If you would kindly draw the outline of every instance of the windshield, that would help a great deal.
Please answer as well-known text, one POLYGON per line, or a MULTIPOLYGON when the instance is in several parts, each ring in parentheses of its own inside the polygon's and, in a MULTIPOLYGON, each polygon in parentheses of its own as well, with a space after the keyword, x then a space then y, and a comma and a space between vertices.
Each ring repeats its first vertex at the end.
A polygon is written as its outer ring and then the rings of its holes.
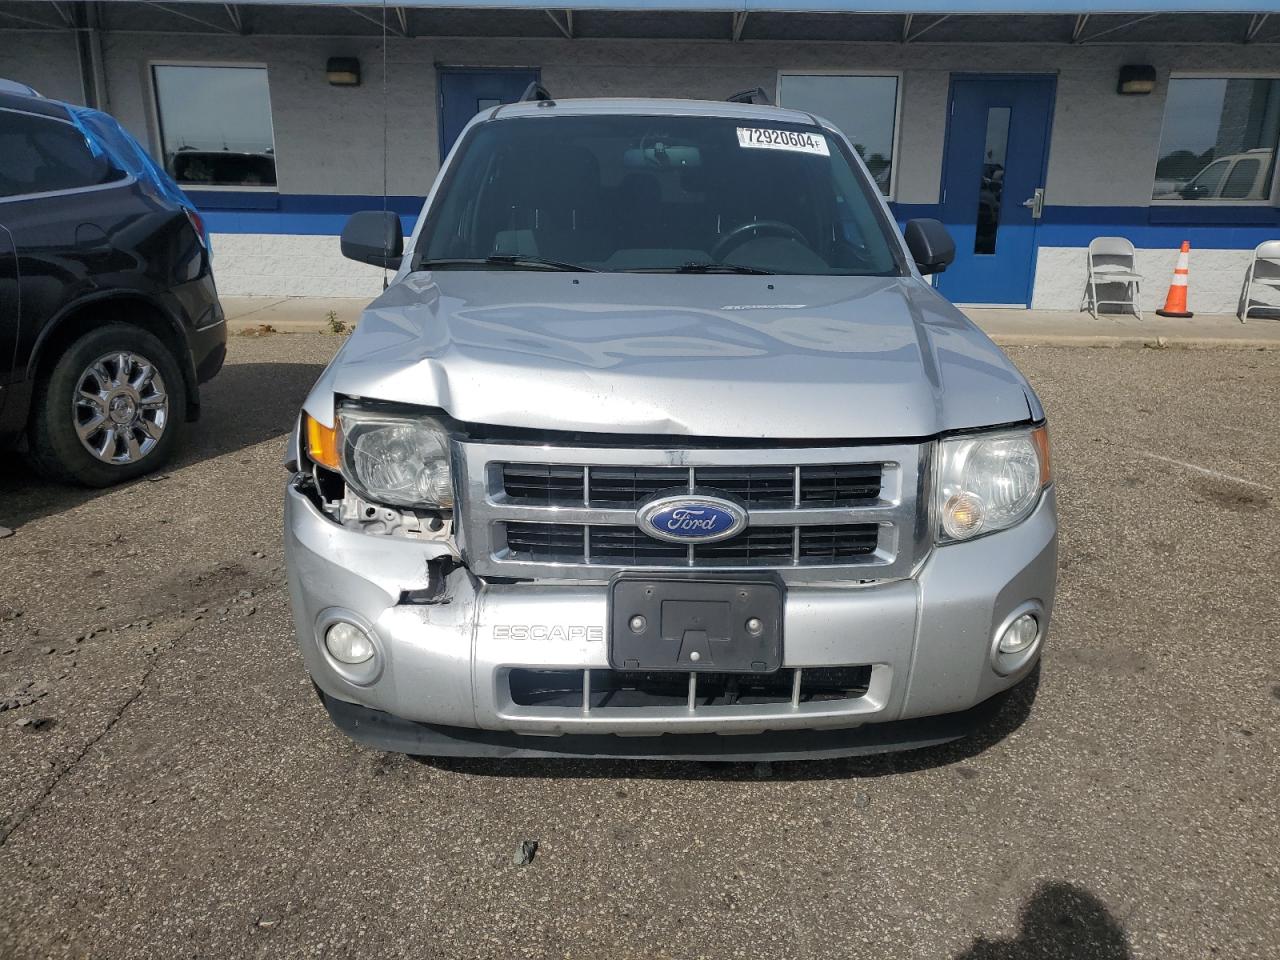
POLYGON ((613 115, 518 118, 478 124, 465 140, 430 211, 417 248, 417 269, 584 269, 610 271, 774 273, 816 275, 899 275, 887 222, 861 172, 853 167, 843 143, 812 125, 732 118, 613 115))

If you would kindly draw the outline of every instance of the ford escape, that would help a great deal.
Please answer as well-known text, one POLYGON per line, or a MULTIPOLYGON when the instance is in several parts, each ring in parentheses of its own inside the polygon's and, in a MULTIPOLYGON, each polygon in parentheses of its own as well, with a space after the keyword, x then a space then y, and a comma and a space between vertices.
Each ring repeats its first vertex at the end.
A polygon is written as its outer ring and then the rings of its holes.
POLYGON ((900 233, 858 155, 834 125, 807 114, 753 103, 622 100, 553 101, 542 90, 477 115, 450 154, 407 242, 394 213, 356 213, 341 238, 347 256, 396 271, 306 399, 288 456, 285 534, 296 641, 331 718, 353 738, 387 749, 436 755, 751 758, 831 756, 924 746, 971 733, 1035 667, 1049 624, 1055 590, 1056 516, 1044 410, 1011 361, 923 279, 948 264, 955 248, 937 221, 911 220, 900 233))

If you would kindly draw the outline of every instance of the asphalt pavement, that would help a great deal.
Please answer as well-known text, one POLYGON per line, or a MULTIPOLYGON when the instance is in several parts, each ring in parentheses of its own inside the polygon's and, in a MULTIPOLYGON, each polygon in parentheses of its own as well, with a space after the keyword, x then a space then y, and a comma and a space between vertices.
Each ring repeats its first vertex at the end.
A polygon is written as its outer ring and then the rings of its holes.
POLYGON ((1038 686, 1013 702, 988 734, 943 748, 862 760, 753 765, 554 761, 424 761, 360 748, 333 729, 313 693, 291 639, 281 548, 282 444, 300 401, 341 339, 328 334, 234 337, 227 369, 207 387, 203 421, 190 427, 180 457, 164 474, 107 492, 46 486, 11 455, 0 469, 0 587, 0 957, 723 958, 939 958, 973 960, 1280 957, 1280 384, 1280 351, 1011 348, 1041 393, 1051 418, 1062 521, 1060 599, 1038 686), (516 853, 536 839, 532 861, 518 865, 516 853))

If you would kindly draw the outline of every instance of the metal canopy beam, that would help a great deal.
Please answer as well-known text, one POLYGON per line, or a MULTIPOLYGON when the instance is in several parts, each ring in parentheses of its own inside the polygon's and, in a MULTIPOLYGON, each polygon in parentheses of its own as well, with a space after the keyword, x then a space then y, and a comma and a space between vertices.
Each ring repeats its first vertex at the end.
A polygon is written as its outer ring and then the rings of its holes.
POLYGON ((951 19, 951 14, 938 17, 914 32, 910 32, 910 23, 907 24, 904 32, 903 43, 909 43, 914 41, 935 27, 951 19))
POLYGON ((1149 20, 1160 15, 1153 13, 1131 19, 1122 23, 1113 25, 1082 38, 1077 42, 1081 43, 1089 43, 1101 37, 1130 27, 1149 20))
POLYGON ((1265 13, 1252 15, 1246 34, 1244 41, 1246 43, 1254 42, 1270 15, 1265 13))
MULTIPOLYGON (((1215 24, 1212 39, 1179 41, 1179 22, 1189 23, 1188 9, 1214 0, 1162 0, 1162 11, 1144 11, 1145 0, 1114 0, 1104 17, 1097 12, 1103 0, 952 0, 952 10, 980 6, 1000 8, 1001 12, 981 16, 978 22, 1026 21, 1024 27, 1002 35, 1010 41, 1086 44, 1131 42, 1124 32, 1159 16, 1160 22, 1132 35, 1150 44, 1200 42, 1269 45, 1280 43, 1276 0, 1266 0, 1272 9, 1249 11, 1254 0, 1217 0, 1231 6, 1223 22, 1215 24), (1057 16, 1025 16, 1017 11, 1043 13, 1056 6, 1065 7, 1057 16)), ((720 8, 731 15, 720 36, 735 43, 770 39, 758 29, 747 39, 745 28, 752 13, 768 9, 794 16, 817 41, 825 36, 814 10, 844 8, 843 17, 897 3, 900 13, 879 40, 895 37, 904 44, 926 39, 937 43, 973 38, 972 27, 938 39, 930 31, 949 20, 967 20, 968 15, 928 11, 941 0, 760 0, 683 0, 678 12, 670 6, 676 0, 581 0, 578 8, 538 6, 556 27, 555 36, 577 39, 576 10, 672 12, 678 16, 662 20, 682 21, 678 14, 708 13, 720 8)), ((323 18, 323 30, 309 31, 313 21, 303 14, 332 10, 339 19, 349 13, 380 29, 385 16, 388 33, 402 39, 413 36, 411 10, 483 10, 492 13, 494 36, 522 36, 512 22, 519 12, 534 13, 523 0, 367 0, 312 0, 293 17, 271 16, 269 36, 368 36, 356 25, 337 27, 334 16, 323 18)), ((291 0, 130 0, 119 4, 136 10, 117 31, 126 34, 247 35, 261 30, 248 6, 263 6, 290 13, 298 4, 291 0), (189 22, 187 27, 165 18, 146 23, 137 20, 136 9, 149 7, 189 22)), ((98 7, 94 0, 46 0, 42 3, 17 4, 0 0, 0 30, 85 30, 84 11, 98 7)), ((689 39, 706 38, 705 29, 692 21, 689 39)), ((592 35, 612 35, 608 19, 603 19, 592 35)), ((846 42, 857 43, 861 37, 849 36, 846 42)), ((674 24, 676 36, 687 32, 674 24)))
MULTIPOLYGON (((631 12, 654 11, 720 13, 845 13, 940 16, 945 15, 1134 15, 1168 13, 1208 13, 1267 14, 1276 12, 1276 0, 580 0, 574 9, 607 12, 631 12)), ((499 10, 545 10, 545 0, 398 0, 395 4, 411 8, 499 10)), ((382 0, 238 0, 242 4, 305 5, 319 8, 360 6, 374 8, 382 6, 382 0)), ((177 6, 209 0, 169 0, 177 6)))
MULTIPOLYGON (((385 28, 391 34, 402 37, 406 35, 397 25, 385 21, 384 17, 376 17, 367 13, 356 7, 350 6, 344 6, 349 12, 381 28, 385 28)), ((382 9, 384 16, 386 11, 385 5, 382 9)))
POLYGON ((48 29, 55 29, 61 26, 68 26, 64 23, 60 24, 14 13, 2 10, 0 10, 0 18, 5 18, 10 20, 48 29))
POLYGON ((566 39, 574 39, 573 19, 573 15, 572 11, 568 10, 563 11, 563 20, 552 10, 548 9, 544 11, 548 18, 551 20, 566 39))
POLYGON ((179 9, 175 9, 171 6, 151 0, 141 0, 144 4, 181 18, 203 25, 217 32, 235 35, 236 31, 223 25, 193 15, 179 9))
POLYGON ((58 2, 58 0, 52 0, 51 4, 65 25, 70 28, 75 28, 76 24, 74 12, 70 4, 65 2, 58 2))

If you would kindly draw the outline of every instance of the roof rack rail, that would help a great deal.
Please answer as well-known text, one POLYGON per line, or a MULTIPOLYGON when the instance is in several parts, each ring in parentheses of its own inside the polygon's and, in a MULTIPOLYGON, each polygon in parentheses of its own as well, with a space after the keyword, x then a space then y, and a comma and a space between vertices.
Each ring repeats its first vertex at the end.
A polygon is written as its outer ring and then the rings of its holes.
POLYGON ((534 81, 529 84, 520 97, 518 102, 532 102, 545 103, 549 105, 554 104, 554 99, 546 88, 536 81, 534 81))
POLYGON ((756 88, 740 91, 726 98, 727 102, 750 104, 759 104, 772 106, 773 102, 766 92, 761 86, 756 88))

